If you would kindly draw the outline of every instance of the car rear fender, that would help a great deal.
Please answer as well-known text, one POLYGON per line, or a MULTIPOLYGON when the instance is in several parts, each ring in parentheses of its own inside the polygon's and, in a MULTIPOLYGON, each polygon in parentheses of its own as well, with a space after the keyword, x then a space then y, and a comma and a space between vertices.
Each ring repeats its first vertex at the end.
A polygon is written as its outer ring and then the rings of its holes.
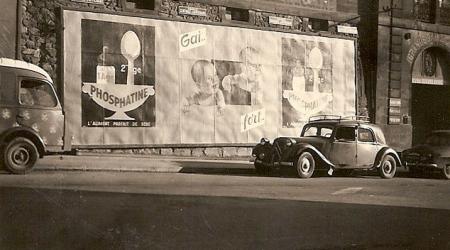
POLYGON ((318 160, 328 166, 334 167, 334 164, 330 161, 315 147, 309 144, 297 144, 297 148, 298 146, 296 153, 295 158, 297 158, 304 152, 310 152, 316 160, 318 160))
POLYGON ((383 147, 378 153, 375 159, 375 161, 374 165, 377 169, 379 167, 381 162, 385 155, 389 155, 393 156, 398 166, 402 166, 402 163, 400 158, 397 152, 391 148, 389 147, 383 147))

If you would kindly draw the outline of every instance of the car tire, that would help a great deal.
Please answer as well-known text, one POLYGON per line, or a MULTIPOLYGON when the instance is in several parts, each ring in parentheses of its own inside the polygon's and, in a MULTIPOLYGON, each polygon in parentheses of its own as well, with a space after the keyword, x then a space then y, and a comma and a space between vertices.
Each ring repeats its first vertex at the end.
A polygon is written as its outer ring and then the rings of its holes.
POLYGON ((446 165, 442 170, 442 174, 443 178, 448 179, 450 179, 450 165, 446 165))
POLYGON ((2 162, 6 170, 14 174, 25 174, 31 171, 38 159, 39 154, 37 148, 32 141, 26 138, 22 137, 17 137, 6 144, 3 153, 2 158, 2 162))
POLYGON ((390 155, 385 155, 382 160, 380 165, 378 169, 379 173, 381 177, 386 179, 390 179, 394 177, 396 172, 396 164, 397 166, 395 159, 390 155))
POLYGON ((254 164, 255 170, 258 175, 268 175, 269 168, 260 163, 256 163, 256 161, 254 164))
POLYGON ((308 152, 303 152, 298 158, 296 165, 297 173, 300 178, 309 178, 313 175, 315 168, 315 161, 313 156, 308 152))

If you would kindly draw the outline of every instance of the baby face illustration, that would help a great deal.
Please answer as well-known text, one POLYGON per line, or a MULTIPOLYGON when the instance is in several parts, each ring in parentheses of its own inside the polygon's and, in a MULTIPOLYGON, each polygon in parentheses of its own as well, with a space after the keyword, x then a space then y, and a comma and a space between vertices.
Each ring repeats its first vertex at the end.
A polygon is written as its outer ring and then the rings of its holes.
POLYGON ((206 94, 213 94, 214 92, 215 78, 214 66, 211 64, 207 64, 203 69, 203 75, 200 75, 199 79, 200 80, 196 82, 200 92, 206 94))

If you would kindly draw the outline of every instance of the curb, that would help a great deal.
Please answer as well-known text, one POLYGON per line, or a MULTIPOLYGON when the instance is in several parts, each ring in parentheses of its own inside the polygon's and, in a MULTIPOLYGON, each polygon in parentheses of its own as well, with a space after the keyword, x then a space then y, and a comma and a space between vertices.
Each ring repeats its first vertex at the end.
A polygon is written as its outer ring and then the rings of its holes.
POLYGON ((161 156, 155 157, 147 155, 111 154, 94 154, 90 153, 81 155, 50 155, 38 160, 34 171, 74 171, 97 172, 137 172, 160 173, 178 173, 182 171, 184 167, 191 169, 196 168, 200 169, 205 168, 219 168, 217 164, 222 168, 236 168, 236 165, 246 165, 238 168, 248 168, 253 167, 252 163, 247 160, 223 159, 210 159, 187 157, 175 157, 161 156), (232 164, 233 166, 227 165, 232 164))

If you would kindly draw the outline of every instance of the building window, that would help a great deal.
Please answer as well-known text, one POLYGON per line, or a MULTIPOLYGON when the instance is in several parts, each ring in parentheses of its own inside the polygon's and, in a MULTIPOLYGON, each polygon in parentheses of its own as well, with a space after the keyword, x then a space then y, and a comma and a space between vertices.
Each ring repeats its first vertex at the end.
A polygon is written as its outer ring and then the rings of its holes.
POLYGON ((314 31, 328 31, 329 25, 327 20, 319 19, 315 19, 311 18, 310 20, 309 18, 310 28, 314 31))
POLYGON ((435 55, 432 50, 428 49, 422 52, 422 76, 431 77, 435 77, 436 73, 437 60, 435 55))
POLYGON ((231 21, 235 21, 248 22, 249 20, 249 11, 246 9, 232 8, 228 7, 226 8, 225 19, 231 21))
POLYGON ((436 1, 434 0, 415 0, 414 9, 415 15, 417 20, 424 22, 431 23, 435 23, 436 13, 436 1))
POLYGON ((155 8, 155 1, 153 0, 122 0, 122 5, 125 10, 130 11, 153 11, 155 8))
POLYGON ((446 25, 450 25, 450 0, 440 0, 439 3, 439 8, 440 18, 439 22, 442 24, 446 25))

